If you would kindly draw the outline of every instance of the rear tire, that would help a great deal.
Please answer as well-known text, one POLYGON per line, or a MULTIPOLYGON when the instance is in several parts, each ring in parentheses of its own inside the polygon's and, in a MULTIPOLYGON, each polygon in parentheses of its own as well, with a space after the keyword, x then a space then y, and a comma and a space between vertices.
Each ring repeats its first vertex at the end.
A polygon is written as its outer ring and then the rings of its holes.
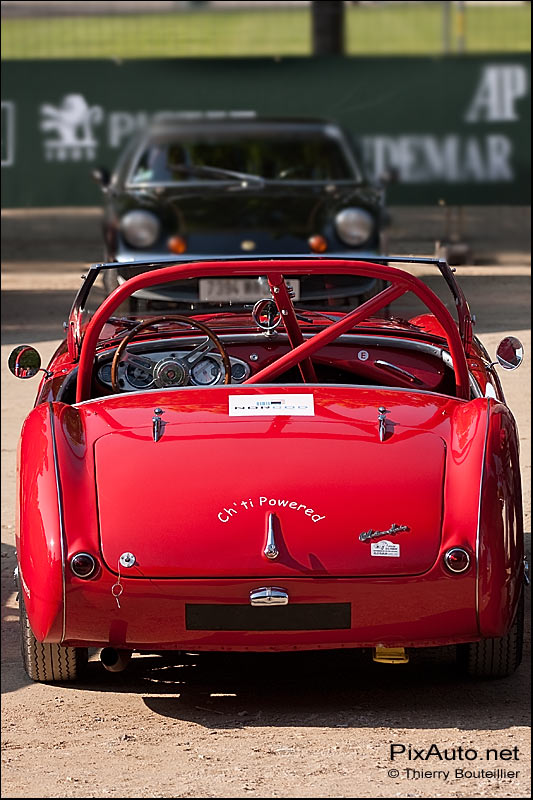
POLYGON ((43 643, 38 641, 31 630, 21 592, 19 596, 20 616, 21 650, 24 668, 29 678, 34 681, 43 682, 58 682, 73 681, 80 678, 88 661, 88 648, 65 647, 54 643, 43 643))
POLYGON ((457 658, 460 668, 468 676, 480 679, 492 679, 508 677, 518 668, 522 659, 524 624, 524 593, 522 590, 514 620, 508 633, 502 637, 484 639, 478 642, 458 645, 457 650, 457 658))

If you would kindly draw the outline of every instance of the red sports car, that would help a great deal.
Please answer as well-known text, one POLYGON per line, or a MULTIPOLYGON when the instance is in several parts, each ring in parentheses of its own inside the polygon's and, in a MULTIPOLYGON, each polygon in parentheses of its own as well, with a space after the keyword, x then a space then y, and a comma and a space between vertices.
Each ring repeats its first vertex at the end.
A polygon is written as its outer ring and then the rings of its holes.
MULTIPOLYGON (((102 648, 100 658, 111 672, 124 668, 133 651, 266 651, 367 648, 377 662, 406 663, 411 648, 457 645, 458 663, 471 676, 490 678, 510 675, 520 663, 523 632, 524 559, 518 434, 491 359, 473 332, 469 306, 446 261, 428 258, 332 259, 315 256, 166 261, 135 264, 137 273, 106 297, 100 275, 114 264, 91 266, 69 315, 66 338, 45 369, 34 408, 25 420, 19 445, 16 543, 23 661, 30 679, 41 681, 77 680, 92 648, 102 648), (321 308, 307 308, 298 298, 318 274, 326 282, 335 276, 367 276, 384 289, 355 309, 339 308, 335 296, 321 308), (198 281, 201 301, 187 314, 175 312, 160 287, 198 281), (421 267, 441 273, 454 315, 415 273, 421 267)), ((26 345, 14 349, 9 362, 14 374, 25 379, 41 369, 37 351, 26 345)), ((509 336, 501 346, 501 366, 514 369, 522 359, 521 342, 509 336)))

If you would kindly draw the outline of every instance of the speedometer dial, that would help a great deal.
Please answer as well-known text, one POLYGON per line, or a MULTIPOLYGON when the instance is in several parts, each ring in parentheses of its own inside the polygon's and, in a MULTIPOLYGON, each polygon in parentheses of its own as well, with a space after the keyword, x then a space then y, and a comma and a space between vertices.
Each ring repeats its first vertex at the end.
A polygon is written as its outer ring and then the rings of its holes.
POLYGON ((210 385, 215 383, 220 380, 222 373, 221 365, 213 358, 206 357, 200 361, 192 368, 191 375, 194 382, 199 385, 210 385))

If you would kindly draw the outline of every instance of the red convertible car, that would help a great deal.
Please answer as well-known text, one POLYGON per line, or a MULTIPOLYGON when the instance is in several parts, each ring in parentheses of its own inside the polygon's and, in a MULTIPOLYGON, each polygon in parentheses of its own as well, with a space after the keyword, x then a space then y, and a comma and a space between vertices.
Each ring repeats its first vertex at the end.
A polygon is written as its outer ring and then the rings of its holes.
MULTIPOLYGON (((411 648, 457 645, 458 665, 472 677, 493 678, 511 674, 521 661, 526 563, 524 559, 518 434, 491 358, 473 332, 468 304, 445 260, 404 258, 356 260, 290 256, 138 263, 136 273, 105 298, 100 274, 114 264, 90 267, 66 324, 67 336, 44 371, 35 405, 23 424, 18 456, 17 560, 23 661, 28 677, 41 682, 79 679, 91 648, 101 648, 101 662, 111 671, 123 670, 133 652, 267 651, 366 648, 377 662, 406 663, 411 648), (338 306, 335 296, 321 308, 307 308, 298 298, 303 283, 317 276, 369 276, 383 289, 354 310, 338 306), (197 281, 203 300, 184 315, 163 304, 157 287, 197 281), (422 268, 441 275, 445 302, 414 274, 422 268), (128 298, 151 298, 155 300, 132 314, 128 298), (247 299, 260 285, 265 297, 250 304, 247 299)), ((24 379, 41 371, 37 350, 24 344, 10 355, 11 372, 24 379)), ((497 356, 504 368, 516 368, 523 357, 520 341, 507 336, 497 356)))

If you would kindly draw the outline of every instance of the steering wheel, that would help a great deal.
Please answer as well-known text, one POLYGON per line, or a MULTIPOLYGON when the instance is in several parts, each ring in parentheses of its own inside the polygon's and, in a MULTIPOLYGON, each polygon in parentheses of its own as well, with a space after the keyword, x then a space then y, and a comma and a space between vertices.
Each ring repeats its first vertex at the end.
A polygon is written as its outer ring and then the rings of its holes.
POLYGON ((211 348, 211 343, 215 345, 222 359, 225 371, 224 384, 229 384, 231 379, 231 366, 229 358, 223 344, 213 331, 204 324, 200 322, 181 315, 164 315, 140 323, 127 334, 121 342, 114 355, 111 367, 111 380, 113 391, 118 394, 122 391, 118 382, 118 367, 121 360, 125 363, 137 367, 150 374, 159 388, 186 385, 189 381, 191 371, 194 366, 211 348), (144 330, 162 322, 177 322, 190 325, 199 329, 208 337, 191 351, 187 356, 180 358, 165 358, 156 362, 144 356, 126 352, 128 346, 134 337, 144 330))

